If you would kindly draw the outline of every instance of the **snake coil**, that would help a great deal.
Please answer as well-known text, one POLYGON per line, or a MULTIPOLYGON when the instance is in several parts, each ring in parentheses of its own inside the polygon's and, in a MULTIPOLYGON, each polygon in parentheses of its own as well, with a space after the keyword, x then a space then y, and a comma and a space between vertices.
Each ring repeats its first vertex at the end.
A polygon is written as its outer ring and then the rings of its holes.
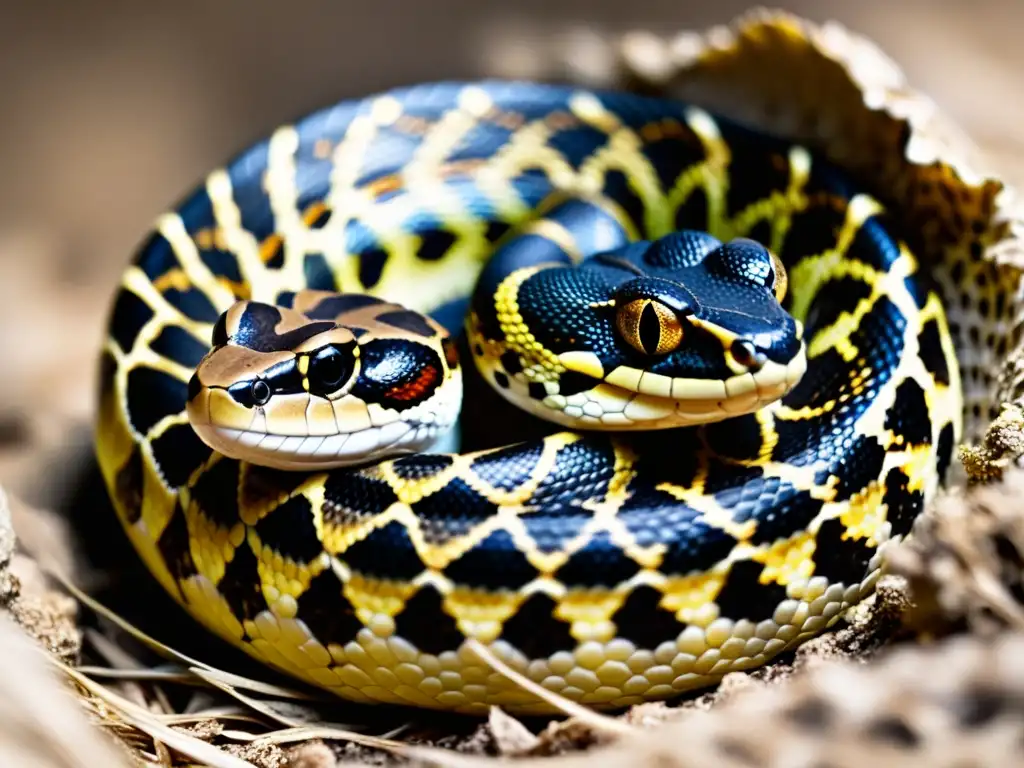
POLYGON ((107 488, 131 542, 160 584, 203 626, 264 662, 349 699, 478 712, 495 703, 514 711, 545 711, 544 705, 488 668, 463 643, 475 637, 532 680, 579 702, 607 708, 669 697, 762 663, 821 631, 871 591, 887 543, 901 539, 942 481, 960 432, 961 384, 941 302, 879 202, 804 149, 669 100, 527 83, 481 82, 422 85, 341 103, 284 127, 236 158, 160 221, 121 278, 103 351, 97 450, 107 488), (461 371, 444 330, 457 331, 465 319, 471 359, 496 391, 571 430, 471 453, 422 453, 345 467, 280 468, 231 459, 193 429, 187 403, 246 421, 227 430, 223 445, 262 444, 273 423, 299 430, 263 448, 308 457, 429 439, 450 401, 425 406, 436 384, 461 371), (315 431, 319 407, 334 424, 343 408, 366 423, 357 440, 315 431), (218 368, 215 396, 202 366, 226 348, 238 357, 218 368), (280 368, 257 376, 245 351, 280 368), (280 417, 267 404, 280 396, 292 403, 280 417))

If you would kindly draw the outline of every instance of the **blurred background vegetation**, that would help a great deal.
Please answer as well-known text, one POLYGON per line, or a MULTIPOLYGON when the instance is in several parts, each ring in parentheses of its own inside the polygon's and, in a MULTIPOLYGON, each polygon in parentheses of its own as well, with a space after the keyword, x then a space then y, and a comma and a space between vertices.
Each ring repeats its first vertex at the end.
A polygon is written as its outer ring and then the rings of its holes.
MULTIPOLYGON (((400 84, 431 79, 542 75, 568 49, 586 52, 588 39, 642 29, 664 34, 726 22, 750 6, 742 1, 648 0, 300 0, 181 0, 171 3, 112 0, 3 0, 0 15, 0 348, 0 483, 44 503, 61 490, 62 472, 40 473, 40 456, 85 446, 93 403, 93 368, 109 299, 118 274, 152 221, 214 166, 282 121, 333 101, 400 84)), ((1024 101, 1019 95, 1024 69, 1024 4, 1016 0, 900 0, 792 0, 779 6, 817 21, 834 19, 873 39, 904 68, 912 84, 928 93, 985 148, 997 154, 1005 177, 1024 178, 1024 101)))

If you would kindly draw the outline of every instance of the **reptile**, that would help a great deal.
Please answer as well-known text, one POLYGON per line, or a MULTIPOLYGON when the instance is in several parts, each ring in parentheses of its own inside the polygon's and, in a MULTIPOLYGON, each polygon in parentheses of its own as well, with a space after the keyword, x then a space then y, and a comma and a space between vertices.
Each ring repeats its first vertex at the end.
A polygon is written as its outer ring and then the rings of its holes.
POLYGON ((202 626, 270 666, 350 700, 480 713, 492 705, 527 714, 552 707, 494 670, 472 650, 471 638, 540 686, 601 710, 669 698, 763 664, 831 626, 873 590, 887 545, 902 539, 943 482, 961 431, 962 386, 941 297, 887 208, 846 174, 807 148, 668 98, 527 82, 481 81, 414 85, 339 103, 281 127, 218 170, 156 224, 119 280, 101 358, 96 448, 106 487, 128 538, 157 581, 202 626))

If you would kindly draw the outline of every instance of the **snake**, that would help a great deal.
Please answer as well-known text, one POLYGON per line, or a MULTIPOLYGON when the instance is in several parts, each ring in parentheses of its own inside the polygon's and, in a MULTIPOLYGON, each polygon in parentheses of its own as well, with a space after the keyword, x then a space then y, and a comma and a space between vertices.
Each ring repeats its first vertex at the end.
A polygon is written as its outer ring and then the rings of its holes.
POLYGON ((427 82, 345 100, 283 125, 224 164, 158 219, 119 279, 100 360, 96 454, 112 504, 135 551, 161 586, 202 628, 276 670, 355 702, 481 713, 493 706, 528 714, 558 710, 482 657, 479 648, 547 691, 603 711, 667 699, 716 684, 727 673, 758 668, 831 627, 875 590, 887 548, 910 535, 914 521, 942 486, 963 425, 960 375, 941 296, 890 209, 814 149, 672 98, 524 80, 427 82))

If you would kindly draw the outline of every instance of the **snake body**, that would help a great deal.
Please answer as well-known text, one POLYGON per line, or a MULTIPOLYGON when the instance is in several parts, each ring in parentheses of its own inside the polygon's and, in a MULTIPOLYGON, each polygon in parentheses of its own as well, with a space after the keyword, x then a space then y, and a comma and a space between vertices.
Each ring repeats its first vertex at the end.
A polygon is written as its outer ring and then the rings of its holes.
MULTIPOLYGON (((835 168, 801 148, 674 101, 550 85, 483 82, 422 85, 341 103, 279 130, 232 161, 159 222, 120 280, 102 357, 97 454, 115 509, 134 547, 163 587, 202 625, 266 663, 352 700, 478 712, 495 703, 514 711, 543 711, 548 707, 495 672, 464 644, 472 637, 540 685, 583 703, 609 708, 673 696, 763 663, 824 629, 872 590, 886 545, 903 537, 942 481, 961 430, 960 377, 941 301, 881 205, 835 168), (332 293, 370 295, 431 315, 437 343, 469 317, 470 353, 489 384, 574 418, 580 429, 467 453, 420 453, 352 467, 292 471, 235 460, 207 446, 189 422, 190 385, 217 335, 214 325, 240 301, 303 312, 332 293), (779 258, 790 283, 781 305, 802 331, 807 363, 763 405, 751 396, 734 415, 721 409, 708 424, 631 432, 592 431, 603 411, 573 394, 588 385, 609 386, 611 346, 574 353, 603 302, 527 287, 539 264, 493 257, 529 240, 570 266, 604 251, 609 230, 634 265, 602 267, 629 271, 644 263, 623 241, 658 242, 692 230, 760 242, 779 258)), ((637 349, 678 343, 676 321, 644 297, 622 329, 637 349)), ((717 359, 703 374, 712 393, 736 361, 709 341, 699 360, 717 359)), ((635 375, 632 392, 683 394, 654 366, 635 375)), ((729 303, 736 282, 705 283, 690 303, 729 303)), ((282 314, 268 325, 283 348, 288 338, 282 314)), ((382 302, 362 309, 376 320, 394 307, 382 302)), ((430 381, 387 391, 419 395, 430 381)))

